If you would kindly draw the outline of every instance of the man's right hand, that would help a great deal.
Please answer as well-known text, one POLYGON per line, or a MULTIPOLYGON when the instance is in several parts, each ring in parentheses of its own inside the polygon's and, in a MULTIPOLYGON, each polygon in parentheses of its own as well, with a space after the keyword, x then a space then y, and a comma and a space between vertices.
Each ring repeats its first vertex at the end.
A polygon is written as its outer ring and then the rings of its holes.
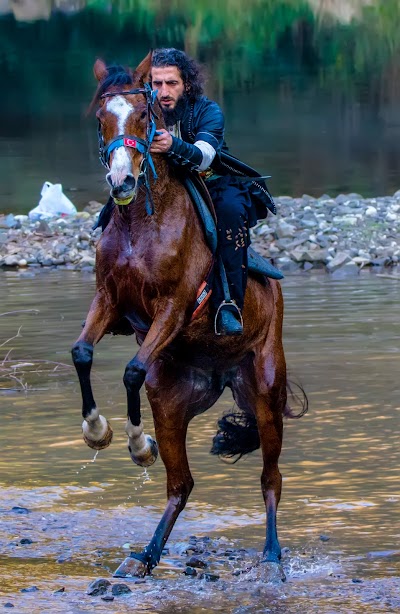
POLYGON ((172 136, 168 131, 164 129, 160 129, 155 133, 150 149, 150 153, 166 153, 170 150, 172 143, 172 136))

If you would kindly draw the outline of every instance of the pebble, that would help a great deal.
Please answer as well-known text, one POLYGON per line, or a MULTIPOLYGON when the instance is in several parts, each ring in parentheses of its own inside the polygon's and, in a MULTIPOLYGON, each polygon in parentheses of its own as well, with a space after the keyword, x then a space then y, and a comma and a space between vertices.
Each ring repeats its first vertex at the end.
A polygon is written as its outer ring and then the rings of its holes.
POLYGON ((200 568, 205 568, 207 567, 207 563, 202 559, 198 557, 192 555, 186 563, 189 567, 200 568))
POLYGON ((118 583, 113 585, 111 591, 113 596, 118 596, 131 593, 132 592, 131 590, 126 584, 122 583, 118 583))
POLYGON ((15 506, 11 508, 11 511, 18 514, 29 514, 30 512, 30 510, 26 508, 18 506, 15 506))
POLYGON ((29 593, 39 591, 39 588, 36 586, 32 586, 30 587, 21 589, 20 593, 29 593))
POLYGON ((88 595, 95 596, 102 595, 106 593, 108 589, 111 585, 110 581, 106 579, 101 578, 93 581, 89 586, 87 592, 88 595))

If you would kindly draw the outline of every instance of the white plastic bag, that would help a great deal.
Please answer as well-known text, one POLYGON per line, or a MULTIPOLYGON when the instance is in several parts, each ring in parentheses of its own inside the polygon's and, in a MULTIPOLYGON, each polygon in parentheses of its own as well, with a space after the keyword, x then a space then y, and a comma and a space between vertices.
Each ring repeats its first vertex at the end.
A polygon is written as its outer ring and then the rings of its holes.
POLYGON ((47 180, 43 185, 41 192, 41 198, 37 207, 31 210, 28 215, 31 221, 36 221, 42 219, 46 219, 68 215, 76 215, 77 210, 73 203, 63 193, 61 184, 53 184, 47 180))

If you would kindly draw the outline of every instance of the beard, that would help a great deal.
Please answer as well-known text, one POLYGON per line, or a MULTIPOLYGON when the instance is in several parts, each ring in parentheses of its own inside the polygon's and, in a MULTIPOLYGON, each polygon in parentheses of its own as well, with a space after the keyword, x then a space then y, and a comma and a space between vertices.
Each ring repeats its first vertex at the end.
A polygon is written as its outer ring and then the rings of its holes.
POLYGON ((167 127, 174 126, 178 121, 182 119, 188 101, 188 97, 186 93, 183 93, 178 99, 174 108, 170 109, 161 107, 164 119, 167 127))

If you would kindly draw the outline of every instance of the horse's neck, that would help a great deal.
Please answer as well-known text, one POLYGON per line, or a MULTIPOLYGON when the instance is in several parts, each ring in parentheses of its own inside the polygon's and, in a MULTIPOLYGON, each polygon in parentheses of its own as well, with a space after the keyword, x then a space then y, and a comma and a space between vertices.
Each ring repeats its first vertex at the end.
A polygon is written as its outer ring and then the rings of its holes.
MULTIPOLYGON (((165 210, 170 209, 173 204, 171 197, 171 183, 175 177, 173 171, 163 155, 156 155, 153 159, 157 175, 157 180, 150 173, 150 188, 151 194, 148 194, 146 189, 142 187, 134 203, 128 207, 125 206, 117 208, 115 220, 116 225, 133 235, 137 237, 143 227, 147 225, 151 221, 152 226, 157 225, 162 218, 165 210), (153 215, 149 215, 148 206, 154 206, 154 211, 153 215)), ((181 190, 184 191, 183 185, 181 190)))

